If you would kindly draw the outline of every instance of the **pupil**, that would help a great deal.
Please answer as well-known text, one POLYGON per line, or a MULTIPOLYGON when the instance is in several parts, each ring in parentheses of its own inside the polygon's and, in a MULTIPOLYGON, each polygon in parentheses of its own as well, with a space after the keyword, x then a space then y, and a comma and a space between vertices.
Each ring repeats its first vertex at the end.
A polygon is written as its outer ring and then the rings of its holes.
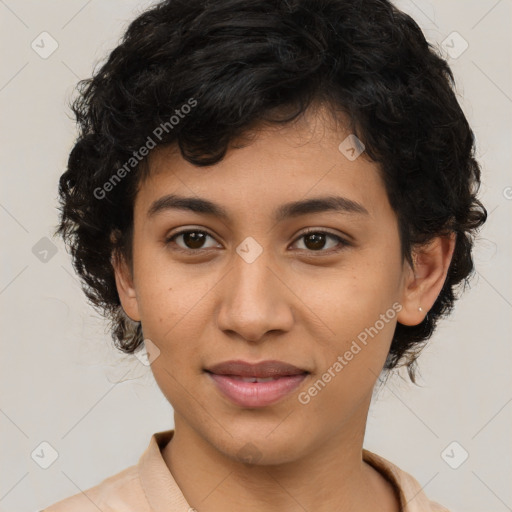
POLYGON ((204 241, 204 235, 203 233, 193 232, 188 232, 183 235, 184 237, 185 244, 191 248, 195 249, 200 248, 201 248, 201 246, 204 241))
POLYGON ((316 233, 314 234, 310 234, 306 236, 306 240, 305 245, 310 249, 321 249, 323 246, 325 242, 325 235, 320 233, 316 233), (313 244, 312 245, 307 243, 307 240, 313 240, 313 244))

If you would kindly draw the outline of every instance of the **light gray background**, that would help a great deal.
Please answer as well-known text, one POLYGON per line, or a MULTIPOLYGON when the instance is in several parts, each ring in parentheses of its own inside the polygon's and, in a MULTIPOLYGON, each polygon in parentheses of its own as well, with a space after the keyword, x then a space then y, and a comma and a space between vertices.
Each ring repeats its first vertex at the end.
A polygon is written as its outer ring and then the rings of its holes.
MULTIPOLYGON (((116 44, 127 23, 152 2, 109 0, 66 0, 44 1, 0 0, 1 39, 0 93, 1 167, 0 218, 2 239, 0 289, 2 359, 0 370, 2 385, 0 420, 2 469, 0 481, 0 511, 34 511, 87 488, 137 462, 152 433, 173 427, 172 410, 152 379, 151 371, 132 356, 124 356, 112 349, 105 323, 86 302, 61 241, 52 241, 58 251, 42 262, 31 250, 43 237, 50 237, 57 220, 57 180, 64 169, 75 135, 74 123, 66 104, 78 79, 90 76, 92 69, 116 44), (58 451, 58 459, 47 469, 39 468, 30 455, 44 440, 58 451), (44 60, 30 45, 45 30, 58 42, 58 49, 44 60)), ((428 495, 456 512, 500 512, 512 509, 512 449, 510 437, 512 406, 510 327, 512 306, 510 222, 512 210, 511 141, 511 0, 404 0, 396 3, 419 22, 429 40, 453 53, 464 47, 451 33, 456 30, 470 46, 459 56, 450 60, 463 107, 476 135, 485 180, 480 194, 491 216, 480 236, 475 256, 477 275, 451 317, 443 322, 420 360, 422 377, 418 388, 395 376, 377 397, 370 411, 366 447, 392 460, 419 480, 428 495), (456 460, 465 449, 470 457, 457 469, 450 468, 440 454, 454 440, 462 446, 449 453, 456 460)))

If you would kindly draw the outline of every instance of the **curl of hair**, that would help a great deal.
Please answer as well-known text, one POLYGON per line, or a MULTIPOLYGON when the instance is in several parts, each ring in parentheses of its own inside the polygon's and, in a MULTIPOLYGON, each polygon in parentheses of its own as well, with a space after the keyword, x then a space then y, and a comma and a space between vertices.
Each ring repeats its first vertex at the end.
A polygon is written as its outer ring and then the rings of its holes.
POLYGON ((186 160, 200 167, 220 162, 234 140, 261 123, 288 124, 315 105, 326 105, 335 119, 339 112, 350 119, 352 131, 365 143, 367 155, 380 165, 390 202, 397 215, 404 257, 412 264, 412 249, 436 237, 456 233, 455 251, 442 291, 423 322, 413 327, 397 324, 385 368, 390 369, 405 364, 413 381, 416 358, 441 317, 451 311, 459 288, 473 272, 472 249, 474 234, 486 220, 486 210, 476 197, 480 181, 480 167, 474 157, 474 136, 457 101, 453 76, 448 64, 426 40, 416 22, 385 0, 166 0, 145 11, 130 24, 121 41, 91 78, 78 82, 78 96, 71 105, 80 131, 59 184, 61 217, 57 232, 68 243, 75 269, 81 279, 88 300, 112 321, 112 335, 117 348, 131 354, 143 341, 142 327, 129 319, 122 310, 116 288, 111 258, 121 254, 130 262, 134 199, 138 185, 149 171, 145 159, 99 200, 95 195, 150 137, 154 138, 154 130, 194 98, 196 106, 158 139, 158 146, 176 144, 186 160))

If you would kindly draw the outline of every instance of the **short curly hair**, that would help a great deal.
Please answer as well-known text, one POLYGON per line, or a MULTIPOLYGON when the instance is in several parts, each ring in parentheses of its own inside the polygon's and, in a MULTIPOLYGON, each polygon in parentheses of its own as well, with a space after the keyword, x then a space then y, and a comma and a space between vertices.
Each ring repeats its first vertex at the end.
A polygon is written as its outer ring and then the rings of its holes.
POLYGON ((423 322, 415 326, 397 324, 384 369, 406 366, 413 381, 416 359, 440 318, 451 311, 459 288, 473 272, 472 249, 476 232, 485 221, 488 213, 476 196, 480 183, 480 167, 475 159, 474 135, 458 103, 452 71, 437 49, 427 42, 417 22, 385 0, 166 0, 153 5, 131 22, 119 44, 92 77, 77 83, 78 96, 71 104, 80 131, 59 184, 61 219, 57 230, 70 249, 73 262, 89 301, 111 320, 112 337, 117 348, 131 354, 143 343, 142 325, 129 319, 122 309, 116 287, 111 257, 120 254, 131 263, 133 207, 138 185, 148 172, 147 159, 139 157, 138 150, 157 138, 157 146, 177 144, 184 158, 198 167, 220 162, 235 139, 262 123, 288 124, 314 105, 325 105, 335 118, 338 112, 350 120, 352 130, 364 143, 368 157, 379 164, 390 203, 397 216, 403 255, 412 265, 412 248, 435 237, 456 233, 455 250, 442 291, 423 322))

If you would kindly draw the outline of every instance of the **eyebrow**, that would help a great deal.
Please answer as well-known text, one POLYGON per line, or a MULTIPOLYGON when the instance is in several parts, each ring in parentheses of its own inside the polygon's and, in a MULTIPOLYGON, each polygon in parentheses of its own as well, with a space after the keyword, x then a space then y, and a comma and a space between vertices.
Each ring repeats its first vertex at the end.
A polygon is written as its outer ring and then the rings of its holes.
MULTIPOLYGON (((364 206, 357 202, 350 199, 339 196, 326 196, 297 201, 284 204, 277 208, 274 214, 274 221, 280 222, 286 219, 314 213, 329 212, 351 213, 369 215, 368 211, 364 206)), ((147 215, 151 218, 162 212, 169 210, 179 210, 190 211, 201 214, 217 217, 229 222, 229 214, 223 207, 206 199, 195 197, 187 197, 171 194, 162 197, 154 201, 149 208, 147 215)))

